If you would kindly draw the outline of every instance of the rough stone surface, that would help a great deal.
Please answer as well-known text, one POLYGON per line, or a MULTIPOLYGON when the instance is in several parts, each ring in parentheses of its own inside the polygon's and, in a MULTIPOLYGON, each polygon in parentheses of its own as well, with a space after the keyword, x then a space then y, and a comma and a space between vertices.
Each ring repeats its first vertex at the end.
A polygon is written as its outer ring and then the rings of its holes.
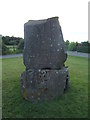
POLYGON ((31 20, 24 24, 24 52, 23 56, 24 64, 26 67, 26 71, 21 74, 21 91, 23 96, 26 100, 35 101, 39 101, 52 99, 62 95, 70 86, 70 82, 69 78, 68 67, 65 67, 64 62, 65 62, 67 58, 67 54, 66 54, 64 42, 61 28, 59 24, 58 17, 55 17, 44 20, 31 20))
POLYGON ((51 18, 44 20, 28 21, 24 26, 24 39, 25 43, 24 48, 24 63, 28 70, 29 69, 51 68, 54 69, 61 68, 67 57, 66 50, 65 52, 65 47, 62 33, 61 26, 59 24, 58 17, 54 17, 56 18, 51 18))
POLYGON ((32 101, 38 100, 40 101, 44 99, 44 100, 53 99, 51 98, 56 98, 57 96, 61 96, 64 92, 65 88, 66 90, 69 85, 68 74, 68 68, 63 68, 59 70, 51 70, 45 69, 47 70, 33 70, 31 69, 22 73, 21 78, 21 90, 24 98, 32 101), (66 80, 68 80, 67 83, 66 85, 66 80))

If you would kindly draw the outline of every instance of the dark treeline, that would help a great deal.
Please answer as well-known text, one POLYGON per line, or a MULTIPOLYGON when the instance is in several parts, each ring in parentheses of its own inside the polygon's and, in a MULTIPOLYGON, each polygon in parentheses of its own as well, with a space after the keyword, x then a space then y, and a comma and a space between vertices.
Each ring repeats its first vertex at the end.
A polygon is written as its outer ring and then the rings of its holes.
MULTIPOLYGON (((12 36, 13 37, 6 36, 2 36, 2 52, 3 56, 5 54, 14 54, 23 52, 24 44, 24 39, 20 37, 16 37, 12 36)), ((65 41, 66 49, 69 51, 74 51, 86 53, 90 53, 90 43, 88 41, 79 43, 77 42, 71 42, 68 40, 65 41)))
POLYGON ((20 37, 16 37, 12 36, 13 37, 7 36, 2 36, 2 55, 9 54, 14 54, 21 53, 23 51, 24 45, 24 39, 20 37))
POLYGON ((5 36, 3 36, 2 39, 3 43, 7 45, 18 45, 21 39, 22 39, 24 38, 18 37, 11 36, 13 37, 5 36))
POLYGON ((66 40, 65 44, 67 49, 67 50, 72 51, 74 51, 86 53, 90 53, 90 43, 88 41, 79 43, 77 42, 69 42, 69 40, 66 40))

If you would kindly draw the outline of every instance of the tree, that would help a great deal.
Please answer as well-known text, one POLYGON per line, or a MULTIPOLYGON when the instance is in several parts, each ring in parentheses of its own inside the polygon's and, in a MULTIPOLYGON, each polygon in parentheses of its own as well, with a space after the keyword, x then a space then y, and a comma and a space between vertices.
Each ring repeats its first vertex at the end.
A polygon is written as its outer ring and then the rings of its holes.
POLYGON ((65 44, 66 46, 67 51, 68 50, 69 42, 69 40, 66 40, 65 44))
POLYGON ((68 50, 72 51, 76 51, 77 49, 77 44, 75 42, 71 42, 68 47, 68 50))
POLYGON ((78 52, 89 53, 90 53, 90 44, 87 40, 87 42, 81 42, 81 44, 78 44, 77 49, 78 52))
POLYGON ((2 55, 4 55, 9 54, 9 50, 6 46, 2 40, 2 55))
POLYGON ((18 45, 20 41, 20 39, 23 39, 19 37, 13 37, 15 36, 10 37, 8 36, 4 36, 3 35, 2 40, 4 43, 4 44, 9 45, 18 45))
POLYGON ((24 39, 21 39, 18 45, 17 49, 22 50, 24 49, 24 39))

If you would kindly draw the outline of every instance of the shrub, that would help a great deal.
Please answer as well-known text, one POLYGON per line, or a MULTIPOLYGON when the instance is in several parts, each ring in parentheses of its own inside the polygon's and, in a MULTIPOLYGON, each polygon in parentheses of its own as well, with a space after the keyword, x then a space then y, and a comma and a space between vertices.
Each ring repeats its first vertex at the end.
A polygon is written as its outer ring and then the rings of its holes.
POLYGON ((5 55, 10 53, 9 48, 7 48, 5 44, 2 42, 2 55, 5 55))
POLYGON ((17 49, 22 50, 23 50, 24 46, 24 39, 21 39, 18 45, 17 49))
POLYGON ((65 45, 67 50, 68 50, 69 42, 69 40, 66 40, 65 45))
POLYGON ((18 45, 20 40, 23 38, 17 37, 11 36, 13 37, 6 36, 2 36, 2 42, 3 40, 4 44, 9 45, 18 45))
POLYGON ((77 46, 77 51, 80 52, 86 53, 90 53, 90 43, 86 42, 83 42, 77 46))
POLYGON ((76 51, 77 49, 77 43, 73 42, 71 42, 68 47, 68 50, 72 51, 76 51))

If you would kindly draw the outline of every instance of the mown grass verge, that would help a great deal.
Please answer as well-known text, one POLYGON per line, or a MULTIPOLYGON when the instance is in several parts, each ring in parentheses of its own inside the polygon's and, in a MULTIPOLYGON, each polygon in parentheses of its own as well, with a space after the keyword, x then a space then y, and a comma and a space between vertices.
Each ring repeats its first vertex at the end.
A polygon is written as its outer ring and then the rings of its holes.
POLYGON ((3 104, 2 102, 3 110, 2 108, 3 118, 83 118, 88 117, 88 59, 86 58, 77 57, 73 56, 68 56, 68 58, 66 64, 69 68, 69 73, 71 85, 70 89, 64 94, 62 95, 64 96, 58 97, 58 98, 51 101, 45 102, 46 101, 37 104, 33 104, 23 99, 21 94, 20 87, 20 76, 23 71, 24 71, 25 67, 24 67, 22 58, 17 58, 3 59, 2 66, 2 89, 2 98, 3 104))

